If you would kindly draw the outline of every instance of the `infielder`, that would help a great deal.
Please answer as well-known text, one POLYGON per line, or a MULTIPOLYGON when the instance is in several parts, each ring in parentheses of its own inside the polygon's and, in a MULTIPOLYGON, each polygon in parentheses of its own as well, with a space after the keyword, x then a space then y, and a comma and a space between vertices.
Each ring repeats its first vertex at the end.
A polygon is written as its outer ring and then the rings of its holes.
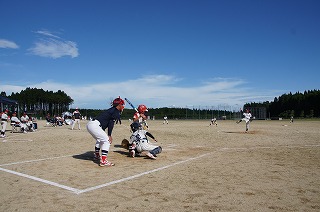
POLYGON ((5 138, 5 133, 7 125, 9 119, 8 114, 8 110, 6 109, 1 115, 1 127, 2 125, 1 133, 0 137, 3 138, 5 138))
POLYGON ((107 156, 109 151, 110 145, 112 142, 112 131, 114 127, 115 121, 120 119, 121 112, 122 112, 125 106, 125 102, 119 97, 114 99, 112 103, 112 107, 104 111, 95 118, 91 120, 87 123, 86 127, 88 131, 96 141, 95 147, 94 160, 100 160, 100 166, 114 166, 114 164, 107 160, 107 156), (104 130, 108 129, 107 134, 104 130), (101 155, 99 154, 101 150, 101 155))
POLYGON ((159 146, 154 145, 150 143, 147 137, 148 136, 154 140, 156 143, 157 141, 153 135, 149 132, 145 130, 143 130, 141 124, 137 122, 133 122, 130 126, 133 133, 130 137, 129 146, 129 153, 130 157, 135 157, 136 154, 139 155, 145 151, 146 151, 146 155, 147 157, 152 159, 156 159, 156 155, 162 152, 162 148, 159 146))
POLYGON ((249 129, 249 127, 252 116, 249 110, 250 109, 246 109, 244 113, 243 114, 243 118, 236 122, 237 124, 241 122, 242 120, 246 122, 246 133, 249 129))
POLYGON ((214 118, 212 118, 209 126, 214 125, 218 126, 217 125, 217 120, 214 116, 214 118))

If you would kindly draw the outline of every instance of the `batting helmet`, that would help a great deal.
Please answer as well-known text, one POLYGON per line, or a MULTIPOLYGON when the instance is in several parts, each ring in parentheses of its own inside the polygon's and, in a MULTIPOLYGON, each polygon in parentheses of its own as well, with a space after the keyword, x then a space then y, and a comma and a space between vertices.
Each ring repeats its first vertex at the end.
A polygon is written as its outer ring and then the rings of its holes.
POLYGON ((120 95, 119 97, 113 100, 112 105, 115 107, 119 105, 120 104, 121 105, 125 105, 125 104, 124 100, 120 98, 120 95))
POLYGON ((130 126, 132 131, 134 132, 140 129, 141 129, 141 124, 137 122, 133 122, 130 126))
POLYGON ((141 113, 147 112, 148 110, 146 106, 142 104, 138 106, 138 111, 141 113))

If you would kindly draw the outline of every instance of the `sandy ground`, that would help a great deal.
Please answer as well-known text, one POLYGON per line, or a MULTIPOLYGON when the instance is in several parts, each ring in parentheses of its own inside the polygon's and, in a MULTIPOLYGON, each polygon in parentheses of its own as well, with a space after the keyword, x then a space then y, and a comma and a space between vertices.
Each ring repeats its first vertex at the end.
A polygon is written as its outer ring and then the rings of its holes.
POLYGON ((150 131, 158 140, 158 144, 163 147, 163 151, 156 160, 147 159, 143 157, 129 158, 126 150, 120 146, 122 140, 130 136, 129 121, 123 121, 121 125, 116 125, 113 132, 114 140, 110 149, 109 160, 115 163, 115 167, 100 167, 92 160, 94 140, 86 130, 84 120, 81 130, 71 130, 69 126, 54 127, 46 126, 44 121, 38 121, 38 131, 26 134, 6 132, 7 137, 0 140, 0 190, 1 198, 0 211, 153 211, 320 211, 320 121, 296 121, 292 124, 285 120, 279 121, 252 121, 249 133, 244 133, 245 123, 237 124, 233 121, 218 121, 218 126, 209 126, 210 121, 189 121, 169 120, 169 124, 162 124, 162 121, 149 121, 150 131))

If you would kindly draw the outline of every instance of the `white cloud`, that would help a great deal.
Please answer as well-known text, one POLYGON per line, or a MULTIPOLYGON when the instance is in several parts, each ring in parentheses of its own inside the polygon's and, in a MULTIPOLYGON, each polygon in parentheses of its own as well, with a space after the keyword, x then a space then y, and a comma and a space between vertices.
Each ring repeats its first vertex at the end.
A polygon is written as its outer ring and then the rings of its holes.
POLYGON ((77 44, 76 43, 72 41, 68 41, 61 38, 48 31, 38 31, 34 33, 36 33, 42 36, 43 36, 36 41, 32 47, 27 50, 32 54, 44 57, 55 58, 59 58, 65 56, 70 56, 73 58, 78 57, 79 53, 78 51, 77 44))
POLYGON ((60 37, 55 35, 49 31, 47 30, 39 30, 34 33, 36 33, 46 36, 54 37, 55 38, 59 38, 60 40, 60 37))
POLYGON ((176 79, 171 76, 162 75, 154 76, 146 76, 138 79, 114 83, 107 82, 99 84, 77 85, 66 84, 49 81, 19 86, 1 85, 0 90, 6 91, 8 95, 13 91, 19 92, 27 87, 36 88, 41 88, 45 90, 53 91, 62 90, 74 99, 74 107, 87 108, 96 108, 101 109, 108 108, 110 100, 120 95, 122 98, 127 97, 135 104, 145 104, 149 107, 153 108, 164 107, 169 107, 173 105, 184 108, 188 106, 199 107, 215 107, 222 105, 230 107, 236 105, 241 106, 246 103, 251 102, 272 101, 275 96, 279 95, 279 92, 267 91, 259 91, 244 87, 246 84, 242 79, 213 79, 200 85, 187 87, 182 87, 172 82, 176 79))
POLYGON ((3 39, 0 39, 0 48, 7 48, 18 49, 19 47, 17 44, 11 41, 3 39))

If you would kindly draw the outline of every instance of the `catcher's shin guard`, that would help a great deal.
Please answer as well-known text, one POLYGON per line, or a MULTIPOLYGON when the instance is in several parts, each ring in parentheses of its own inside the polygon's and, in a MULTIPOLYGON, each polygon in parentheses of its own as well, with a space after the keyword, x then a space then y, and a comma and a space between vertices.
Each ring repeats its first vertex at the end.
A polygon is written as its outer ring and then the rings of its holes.
POLYGON ((162 148, 163 147, 159 146, 149 152, 151 153, 151 154, 155 156, 160 153, 162 152, 162 148))

